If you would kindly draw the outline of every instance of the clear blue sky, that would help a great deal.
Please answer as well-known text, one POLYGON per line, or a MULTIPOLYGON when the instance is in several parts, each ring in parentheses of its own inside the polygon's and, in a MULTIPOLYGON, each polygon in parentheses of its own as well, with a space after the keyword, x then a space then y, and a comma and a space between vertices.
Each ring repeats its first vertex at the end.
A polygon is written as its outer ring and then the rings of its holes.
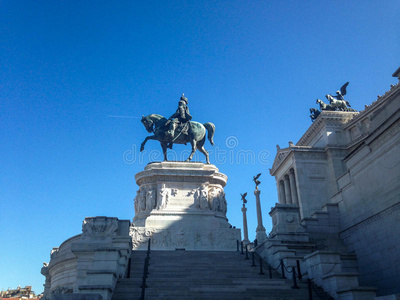
MULTIPOLYGON (((233 225, 242 228, 240 193, 249 192, 248 214, 250 239, 254 239, 256 223, 252 176, 261 172, 261 197, 265 228, 272 229, 268 212, 277 200, 275 181, 269 174, 276 151, 276 143, 285 148, 290 140, 296 143, 311 123, 308 109, 316 106, 315 101, 328 93, 334 93, 345 81, 350 81, 347 98, 355 109, 361 110, 398 81, 390 76, 400 65, 400 1, 152 1, 36 1, 0 0, 0 204, 0 235, 2 242, 0 258, 0 289, 31 284, 36 292, 43 292, 44 277, 39 273, 43 262, 48 262, 51 248, 59 246, 65 239, 81 232, 81 223, 85 217, 103 215, 129 219, 134 217, 133 200, 137 187, 133 177, 150 161, 157 158, 159 143, 149 140, 144 155, 139 156, 136 150, 147 134, 140 121, 140 116, 155 113, 168 116, 174 112, 182 91, 188 97, 191 115, 199 122, 212 122, 216 125, 215 148, 206 143, 206 148, 222 154, 220 158, 211 155, 211 162, 230 178, 226 189, 229 221, 233 225), (237 160, 241 149, 256 155, 256 162, 237 160)), ((189 147, 175 146, 178 155, 189 147)))

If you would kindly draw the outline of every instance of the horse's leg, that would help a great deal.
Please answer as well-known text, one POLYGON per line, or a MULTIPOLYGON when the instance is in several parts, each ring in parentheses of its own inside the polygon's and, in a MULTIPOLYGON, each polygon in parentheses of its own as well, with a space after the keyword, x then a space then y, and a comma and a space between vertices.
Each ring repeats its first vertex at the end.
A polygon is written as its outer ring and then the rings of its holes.
POLYGON ((202 147, 198 147, 198 150, 205 155, 207 164, 210 164, 209 158, 209 154, 208 151, 203 147, 205 146, 200 146, 202 147))
POLYGON ((146 137, 144 141, 142 143, 140 148, 140 152, 142 152, 144 149, 144 147, 147 141, 150 140, 157 140, 156 136, 154 135, 146 137))
POLYGON ((188 161, 192 160, 194 154, 197 148, 196 147, 196 142, 193 138, 190 142, 192 147, 192 151, 190 155, 186 161, 188 161))
POLYGON ((168 144, 164 142, 160 142, 163 152, 164 157, 164 161, 167 161, 167 148, 168 144))

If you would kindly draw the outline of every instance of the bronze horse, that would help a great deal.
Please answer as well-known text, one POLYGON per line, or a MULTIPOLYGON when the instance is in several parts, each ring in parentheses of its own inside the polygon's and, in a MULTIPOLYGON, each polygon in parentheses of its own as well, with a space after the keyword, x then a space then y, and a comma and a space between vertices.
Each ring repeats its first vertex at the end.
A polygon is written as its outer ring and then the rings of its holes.
POLYGON ((214 145, 213 138, 215 131, 215 124, 208 122, 204 124, 193 121, 188 122, 189 127, 187 133, 188 134, 181 134, 181 131, 175 131, 174 137, 168 133, 169 129, 165 124, 169 120, 159 114, 152 114, 147 116, 143 116, 141 120, 147 131, 155 134, 145 138, 141 145, 140 151, 143 151, 145 145, 148 140, 158 140, 160 143, 163 151, 164 161, 167 161, 167 152, 168 144, 172 143, 177 144, 185 144, 190 143, 192 147, 192 150, 190 155, 186 161, 190 161, 193 157, 194 154, 197 149, 206 156, 207 164, 210 164, 208 151, 206 151, 204 147, 206 136, 206 131, 208 131, 208 139, 212 146, 214 145))

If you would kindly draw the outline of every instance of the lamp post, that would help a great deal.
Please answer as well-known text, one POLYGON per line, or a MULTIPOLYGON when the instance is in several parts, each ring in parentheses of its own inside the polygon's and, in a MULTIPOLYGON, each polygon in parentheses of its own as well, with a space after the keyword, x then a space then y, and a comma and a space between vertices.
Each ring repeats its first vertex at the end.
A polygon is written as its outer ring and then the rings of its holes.
POLYGON ((256 197, 256 203, 257 215, 258 225, 256 231, 256 237, 258 244, 259 245, 267 239, 266 231, 264 225, 263 227, 261 208, 260 199, 260 195, 261 191, 258 188, 258 186, 261 182, 257 179, 261 176, 261 172, 259 174, 253 177, 253 181, 255 182, 256 186, 254 193, 256 197))
POLYGON ((247 208, 245 207, 245 203, 247 203, 247 201, 245 198, 247 194, 248 193, 243 193, 245 194, 241 194, 242 199, 243 203, 243 206, 241 210, 243 214, 243 232, 244 236, 243 243, 246 245, 250 243, 249 239, 248 238, 248 233, 247 218, 246 211, 247 213, 247 208))

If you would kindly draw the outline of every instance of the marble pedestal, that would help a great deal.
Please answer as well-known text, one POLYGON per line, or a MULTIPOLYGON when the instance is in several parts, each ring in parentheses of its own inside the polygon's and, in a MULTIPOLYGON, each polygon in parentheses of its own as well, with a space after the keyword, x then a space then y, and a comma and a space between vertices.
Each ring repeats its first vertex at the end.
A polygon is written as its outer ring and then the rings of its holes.
POLYGON ((275 207, 273 207, 269 213, 272 219, 273 227, 270 233, 270 238, 280 239, 289 241, 308 242, 309 240, 309 235, 306 231, 304 227, 300 223, 300 218, 299 207, 293 204, 282 204, 276 203, 275 207))
POLYGON ((236 240, 240 240, 240 229, 231 228, 226 217, 227 205, 224 190, 227 180, 227 176, 223 174, 213 165, 191 162, 160 162, 148 164, 143 171, 136 174, 135 178, 139 188, 135 200, 135 214, 130 231, 132 237, 133 249, 145 249, 150 238, 153 250, 173 250, 177 249, 194 250, 219 250, 224 251, 229 250, 236 251, 236 240))

